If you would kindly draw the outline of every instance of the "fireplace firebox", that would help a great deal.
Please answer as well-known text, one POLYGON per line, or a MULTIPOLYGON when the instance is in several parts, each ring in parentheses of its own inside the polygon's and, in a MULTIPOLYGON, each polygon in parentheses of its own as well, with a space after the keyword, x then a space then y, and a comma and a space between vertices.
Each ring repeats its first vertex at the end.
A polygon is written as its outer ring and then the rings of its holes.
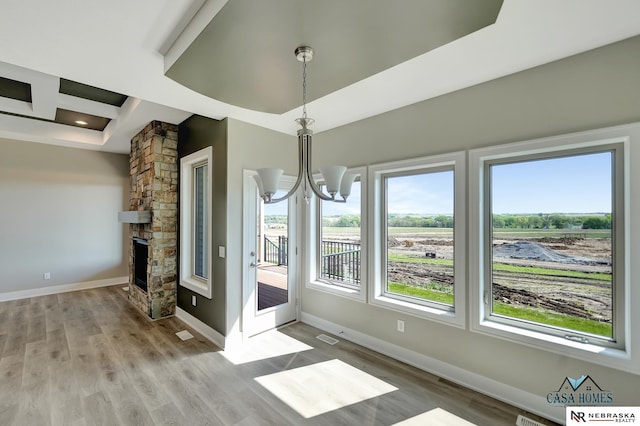
POLYGON ((133 240, 134 264, 134 275, 133 280, 134 284, 144 291, 148 291, 147 277, 148 253, 148 240, 140 238, 134 237, 133 240))

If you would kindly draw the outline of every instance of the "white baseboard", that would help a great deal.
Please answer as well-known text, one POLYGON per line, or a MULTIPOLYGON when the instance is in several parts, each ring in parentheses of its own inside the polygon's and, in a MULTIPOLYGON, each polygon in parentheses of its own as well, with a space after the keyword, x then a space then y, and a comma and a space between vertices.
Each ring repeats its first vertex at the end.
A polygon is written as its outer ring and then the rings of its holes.
POLYGON ((4 293, 0 293, 0 302, 4 301, 8 301, 28 298, 69 292, 88 289, 115 285, 120 284, 124 284, 128 285, 129 277, 125 276, 126 277, 119 277, 99 280, 74 283, 24 290, 4 293))
POLYGON ((176 307, 176 317, 191 327, 196 331, 201 334, 210 341, 219 347, 223 349, 225 348, 225 337, 217 331, 179 307, 176 307))
POLYGON ((390 343, 372 336, 347 328, 307 313, 301 312, 301 321, 315 327, 344 339, 368 348, 410 365, 491 397, 561 424, 565 422, 565 412, 564 407, 549 406, 545 397, 533 394, 447 363, 390 343))

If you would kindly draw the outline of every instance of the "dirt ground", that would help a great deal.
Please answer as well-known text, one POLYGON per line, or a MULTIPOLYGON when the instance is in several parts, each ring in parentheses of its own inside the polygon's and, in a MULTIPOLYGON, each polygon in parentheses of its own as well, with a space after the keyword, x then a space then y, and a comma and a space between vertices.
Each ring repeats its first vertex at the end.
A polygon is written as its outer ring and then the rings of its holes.
MULTIPOLYGON (((612 288, 609 282, 586 278, 577 278, 521 273, 494 271, 493 277, 494 299, 510 304, 536 307, 560 313, 607 322, 611 322, 612 302, 612 288)), ((575 238, 528 238, 526 239, 502 239, 494 241, 494 253, 502 251, 508 254, 494 257, 494 262, 523 266, 576 271, 591 273, 611 273, 611 239, 575 238)), ((445 238, 426 238, 422 235, 409 235, 389 239, 389 251, 394 253, 423 258, 431 256, 442 259, 453 259, 453 240, 445 238)), ((391 262, 388 268, 389 280, 417 285, 433 282, 445 285, 453 285, 453 271, 451 267, 428 264, 391 262)))

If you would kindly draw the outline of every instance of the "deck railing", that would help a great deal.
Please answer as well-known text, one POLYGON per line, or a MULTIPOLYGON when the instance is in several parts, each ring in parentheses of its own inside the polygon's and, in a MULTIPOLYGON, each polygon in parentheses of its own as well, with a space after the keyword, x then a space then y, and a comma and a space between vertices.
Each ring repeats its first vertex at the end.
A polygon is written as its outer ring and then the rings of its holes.
MULTIPOLYGON (((339 281, 345 284, 358 286, 360 283, 360 270, 361 250, 360 243, 326 240, 322 240, 321 253, 320 277, 332 281, 339 281)), ((281 266, 286 266, 288 258, 288 237, 279 235, 277 243, 266 236, 264 238, 265 262, 275 264, 281 266)))
POLYGON ((275 264, 281 266, 287 266, 288 262, 288 238, 285 236, 278 236, 278 242, 276 243, 272 241, 266 236, 264 236, 264 252, 265 250, 264 259, 265 262, 275 264))
POLYGON ((360 262, 361 250, 360 243, 339 241, 323 240, 321 249, 322 255, 320 277, 334 281, 338 281, 352 285, 360 285, 360 262))

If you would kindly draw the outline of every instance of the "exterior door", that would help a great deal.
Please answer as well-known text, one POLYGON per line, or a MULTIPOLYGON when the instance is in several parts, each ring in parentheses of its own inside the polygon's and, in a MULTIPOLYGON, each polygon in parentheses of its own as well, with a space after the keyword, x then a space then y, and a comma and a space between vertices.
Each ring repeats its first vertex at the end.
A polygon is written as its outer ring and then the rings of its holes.
MULTIPOLYGON (((258 194, 257 186, 253 178, 254 172, 245 171, 244 180, 243 228, 244 232, 243 247, 244 274, 243 281, 243 336, 248 337, 279 326, 296 319, 296 295, 295 280, 296 274, 295 197, 276 204, 264 204, 258 194)), ((289 183, 283 178, 283 184, 289 183)))

